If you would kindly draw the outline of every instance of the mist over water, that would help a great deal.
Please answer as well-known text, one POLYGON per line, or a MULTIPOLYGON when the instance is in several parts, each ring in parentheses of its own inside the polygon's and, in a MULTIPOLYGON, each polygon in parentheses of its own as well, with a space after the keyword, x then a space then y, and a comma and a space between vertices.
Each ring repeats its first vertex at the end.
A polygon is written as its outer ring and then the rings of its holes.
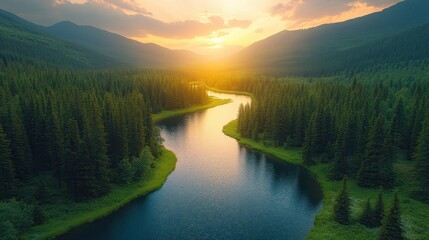
POLYGON ((176 169, 161 189, 145 197, 140 198, 128 204, 116 212, 102 219, 75 229, 58 239, 208 239, 303 239, 312 227, 314 218, 321 206, 322 194, 320 187, 312 175, 302 167, 288 164, 240 146, 235 140, 222 134, 222 127, 237 116, 239 104, 250 102, 250 97, 210 92, 210 95, 222 98, 232 98, 232 103, 192 114, 168 119, 158 124, 162 136, 165 140, 164 145, 175 153, 178 159, 176 169))

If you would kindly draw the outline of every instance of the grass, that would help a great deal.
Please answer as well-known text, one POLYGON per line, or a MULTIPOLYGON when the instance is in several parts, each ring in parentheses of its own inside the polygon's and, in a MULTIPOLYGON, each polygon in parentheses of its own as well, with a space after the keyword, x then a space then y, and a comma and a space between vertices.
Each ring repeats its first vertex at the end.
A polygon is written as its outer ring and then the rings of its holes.
POLYGON ((158 122, 165 119, 172 117, 186 114, 214 107, 225 104, 229 103, 232 101, 229 99, 221 99, 210 97, 208 103, 204 105, 198 105, 183 109, 172 110, 168 111, 163 111, 159 113, 151 115, 154 122, 158 122))
MULTIPOLYGON (((27 192, 34 192, 35 187, 42 177, 45 183, 48 183, 48 188, 52 194, 51 202, 42 206, 43 209, 47 216, 47 222, 41 225, 33 227, 26 232, 23 237, 25 239, 51 239, 81 225, 109 215, 131 201, 137 198, 148 194, 161 188, 170 173, 175 169, 176 161, 176 156, 170 151, 164 148, 163 154, 157 161, 155 168, 148 177, 136 183, 125 185, 113 185, 111 192, 107 195, 100 198, 85 202, 74 202, 65 197, 65 193, 61 191, 55 190, 55 179, 49 176, 44 176, 33 180, 34 184, 27 188, 27 192)), ((231 99, 226 99, 210 98, 208 103, 204 105, 195 106, 188 108, 161 112, 152 116, 155 122, 168 118, 189 113, 229 103, 231 99)))
MULTIPOLYGON (((368 240, 376 238, 378 229, 372 229, 365 227, 357 222, 358 217, 366 199, 370 198, 374 204, 378 189, 370 189, 358 187, 353 179, 349 179, 348 184, 349 193, 352 199, 352 214, 353 222, 349 225, 342 225, 337 223, 332 220, 332 211, 334 199, 337 191, 340 187, 341 182, 331 181, 327 178, 326 174, 330 168, 330 164, 318 164, 314 166, 304 166, 316 176, 321 186, 324 193, 323 205, 317 216, 313 227, 307 237, 307 239, 363 239, 368 240)), ((427 219, 429 215, 429 205, 413 199, 409 196, 415 188, 415 181, 412 174, 414 166, 412 162, 406 160, 403 153, 397 155, 397 160, 394 166, 397 174, 397 189, 401 203, 402 217, 402 221, 406 234, 407 239, 420 240, 429 239, 429 227, 427 219)), ((237 131, 237 121, 235 120, 225 125, 223 131, 225 134, 238 140, 239 143, 251 148, 268 154, 288 162, 301 165, 302 159, 300 149, 293 148, 289 149, 285 149, 280 147, 266 147, 263 143, 240 137, 237 131)), ((385 191, 384 195, 385 205, 388 209, 393 195, 393 191, 385 191)))
POLYGON ((164 183, 171 172, 175 169, 176 161, 176 156, 170 151, 164 148, 162 156, 157 159, 155 168, 148 177, 138 182, 124 186, 114 185, 110 193, 103 197, 86 202, 74 202, 66 198, 56 199, 53 203, 42 206, 48 218, 46 223, 32 228, 22 237, 25 239, 51 239, 65 233, 73 228, 106 216, 117 210, 129 202, 137 198, 148 194, 159 189, 164 183))
POLYGON ((253 98, 254 96, 254 95, 248 92, 241 91, 225 90, 212 87, 206 87, 206 89, 212 91, 220 93, 232 94, 245 95, 253 98))

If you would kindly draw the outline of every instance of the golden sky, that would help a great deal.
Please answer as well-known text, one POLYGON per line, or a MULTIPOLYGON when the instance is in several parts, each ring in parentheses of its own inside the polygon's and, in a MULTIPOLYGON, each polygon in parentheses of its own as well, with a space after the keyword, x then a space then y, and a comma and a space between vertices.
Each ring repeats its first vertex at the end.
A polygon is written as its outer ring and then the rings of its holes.
POLYGON ((90 25, 123 35, 142 42, 153 42, 172 49, 186 49, 205 55, 216 57, 227 55, 264 38, 283 30, 292 30, 312 27, 327 23, 338 22, 379 11, 396 3, 401 0, 36 0, 1 0, 0 7, 36 23, 44 25, 50 25, 60 21, 68 20, 81 25, 90 25))

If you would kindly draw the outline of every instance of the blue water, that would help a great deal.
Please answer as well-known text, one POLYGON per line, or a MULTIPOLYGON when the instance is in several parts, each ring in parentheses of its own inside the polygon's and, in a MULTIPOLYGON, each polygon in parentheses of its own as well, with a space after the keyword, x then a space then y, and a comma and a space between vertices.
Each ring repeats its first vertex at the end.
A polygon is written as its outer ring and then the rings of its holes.
POLYGON ((282 162, 262 154, 241 147, 235 140, 224 135, 221 128, 236 117, 239 104, 249 102, 250 97, 209 92, 213 96, 233 99, 232 103, 200 112, 166 120, 158 124, 166 147, 175 152, 178 158, 176 168, 161 189, 145 197, 140 198, 130 203, 111 215, 73 230, 58 239, 169 239, 304 239, 313 225, 314 219, 321 206, 322 193, 318 184, 310 173, 304 168, 282 162))

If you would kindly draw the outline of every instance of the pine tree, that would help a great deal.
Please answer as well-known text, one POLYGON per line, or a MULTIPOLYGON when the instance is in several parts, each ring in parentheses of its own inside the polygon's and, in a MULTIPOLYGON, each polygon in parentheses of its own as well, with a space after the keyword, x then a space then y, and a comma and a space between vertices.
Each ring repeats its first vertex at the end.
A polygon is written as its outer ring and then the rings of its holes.
POLYGON ((347 177, 343 177, 342 187, 337 196, 335 200, 333 208, 334 216, 334 220, 339 223, 342 224, 348 224, 350 221, 350 212, 351 212, 350 208, 351 202, 348 194, 347 185, 347 177))
POLYGON ((367 227, 372 227, 374 226, 373 211, 371 204, 369 199, 367 199, 366 203, 362 212, 359 219, 359 222, 363 225, 367 227))
POLYGON ((33 211, 33 221, 35 225, 39 225, 45 222, 46 218, 45 214, 42 209, 38 204, 35 204, 33 211))
POLYGON ((44 183, 44 182, 41 181, 38 186, 34 195, 34 196, 36 200, 39 204, 44 204, 48 202, 49 202, 49 194, 44 183))
POLYGON ((357 182, 359 186, 364 187, 376 187, 380 185, 380 161, 384 158, 385 154, 384 149, 384 116, 380 116, 372 122, 369 133, 368 142, 366 148, 366 153, 360 169, 357 176, 357 182))
POLYGON ((376 204, 373 213, 373 218, 374 226, 377 227, 381 226, 383 218, 384 218, 384 209, 383 192, 381 188, 378 194, 376 204))
POLYGON ((416 166, 415 171, 420 184, 420 189, 418 193, 419 197, 423 200, 429 202, 429 113, 428 113, 425 120, 421 131, 418 139, 414 154, 414 159, 416 162, 416 166))
POLYGON ((30 147, 28 141, 27 134, 22 121, 22 117, 21 108, 19 103, 19 99, 15 98, 13 102, 10 107, 11 131, 10 135, 12 144, 11 143, 12 160, 14 164, 16 175, 18 179, 25 179, 29 177, 31 173, 31 162, 32 160, 30 147))
POLYGON ((405 239, 403 235, 404 233, 402 227, 401 221, 400 210, 398 195, 396 194, 395 193, 394 198, 392 204, 387 214, 383 220, 383 223, 379 231, 378 235, 377 240, 401 240, 405 239))
POLYGON ((12 196, 15 184, 15 180, 14 167, 11 159, 10 142, 7 137, 3 130, 2 126, 0 124, 0 199, 6 199, 12 196))
POLYGON ((392 139, 393 143, 395 146, 399 146, 403 144, 404 136, 404 130, 406 122, 403 102, 401 97, 396 103, 393 110, 393 116, 392 116, 390 128, 392 132, 392 139))
POLYGON ((128 159, 124 159, 119 162, 118 167, 119 182, 121 183, 128 184, 132 182, 134 176, 134 172, 130 163, 128 159))
POLYGON ((347 176, 347 169, 348 169, 346 156, 345 151, 346 150, 345 141, 344 131, 340 131, 340 132, 334 144, 334 160, 333 167, 330 174, 330 179, 335 180, 341 180, 346 174, 347 176))
POLYGON ((380 164, 379 185, 385 188, 391 188, 394 186, 395 180, 395 175, 393 167, 394 153, 394 149, 393 134, 390 129, 389 131, 386 135, 383 144, 383 155, 380 160, 380 164))

